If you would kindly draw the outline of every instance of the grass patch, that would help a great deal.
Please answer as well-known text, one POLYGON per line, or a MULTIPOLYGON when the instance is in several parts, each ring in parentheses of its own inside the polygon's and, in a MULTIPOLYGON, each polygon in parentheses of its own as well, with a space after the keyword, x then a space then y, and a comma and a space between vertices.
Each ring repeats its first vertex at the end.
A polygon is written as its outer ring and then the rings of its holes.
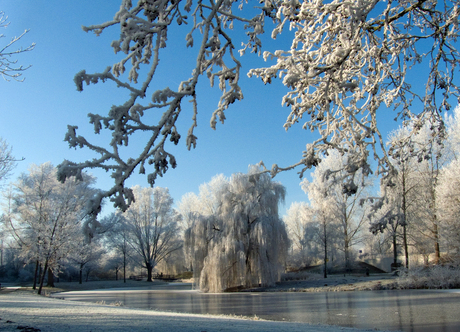
POLYGON ((175 276, 175 278, 180 279, 189 279, 193 278, 193 272, 191 271, 187 271, 182 273, 181 273, 175 276))
POLYGON ((404 270, 400 272, 400 277, 396 279, 397 284, 399 289, 447 289, 460 288, 460 267, 450 266, 440 266, 436 265, 431 267, 422 267, 412 268, 408 270, 404 270))

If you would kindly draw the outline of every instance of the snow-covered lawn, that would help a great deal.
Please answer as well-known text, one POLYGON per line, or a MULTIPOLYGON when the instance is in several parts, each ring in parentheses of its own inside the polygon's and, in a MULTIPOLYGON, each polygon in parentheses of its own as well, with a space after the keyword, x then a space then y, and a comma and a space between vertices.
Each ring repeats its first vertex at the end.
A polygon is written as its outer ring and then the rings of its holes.
POLYGON ((32 331, 36 332, 73 331, 162 331, 172 332, 181 331, 196 331, 200 332, 223 331, 294 331, 315 332, 358 331, 367 331, 342 327, 310 325, 299 323, 276 322, 257 320, 252 320, 226 316, 195 315, 189 314, 172 313, 133 309, 88 303, 67 301, 35 295, 29 291, 16 291, 12 292, 0 291, 0 331, 32 331))

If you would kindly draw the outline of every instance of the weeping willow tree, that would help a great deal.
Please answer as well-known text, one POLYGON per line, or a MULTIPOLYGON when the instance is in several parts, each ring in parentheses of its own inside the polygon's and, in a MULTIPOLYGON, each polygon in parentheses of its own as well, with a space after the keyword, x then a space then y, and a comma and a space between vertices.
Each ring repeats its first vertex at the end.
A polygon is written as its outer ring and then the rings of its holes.
POLYGON ((271 286, 280 279, 280 275, 283 271, 289 243, 285 225, 279 216, 278 211, 278 204, 284 201, 285 189, 280 183, 272 181, 269 175, 260 173, 260 166, 250 166, 248 174, 235 174, 225 182, 214 188, 217 207, 216 212, 211 215, 198 214, 186 232, 186 244, 192 251, 194 274, 195 279, 201 291, 208 292, 220 292, 228 290, 258 286, 271 286))

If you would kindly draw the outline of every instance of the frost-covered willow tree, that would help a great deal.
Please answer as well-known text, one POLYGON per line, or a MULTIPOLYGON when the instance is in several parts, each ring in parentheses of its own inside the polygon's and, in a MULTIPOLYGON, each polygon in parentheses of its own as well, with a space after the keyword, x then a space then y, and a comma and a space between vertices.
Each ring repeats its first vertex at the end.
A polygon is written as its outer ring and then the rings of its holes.
POLYGON ((126 221, 126 224, 129 235, 128 241, 132 249, 140 259, 144 268, 147 270, 147 281, 152 281, 152 271, 160 261, 166 258, 173 252, 182 248, 182 243, 178 233, 178 223, 180 219, 180 215, 172 208, 173 200, 167 188, 143 188, 136 186, 132 188, 136 200, 123 215, 126 221))
POLYGON ((112 81, 131 94, 124 104, 114 106, 106 113, 88 115, 96 133, 106 130, 111 133, 111 141, 98 146, 77 134, 77 126, 69 126, 65 139, 71 147, 85 147, 94 151, 98 157, 81 163, 65 161, 60 165, 61 178, 77 174, 86 168, 100 168, 112 173, 115 183, 94 201, 93 213, 98 214, 101 199, 109 196, 116 206, 125 211, 133 199, 132 191, 125 187, 125 181, 133 172, 148 173, 148 182, 152 184, 170 168, 177 167, 176 159, 168 150, 167 141, 177 144, 183 135, 188 148, 195 147, 197 140, 194 130, 198 123, 197 84, 205 75, 212 85, 217 82, 222 95, 211 117, 211 126, 215 129, 217 121, 224 122, 226 109, 244 96, 239 84, 244 58, 240 59, 234 53, 242 39, 241 54, 248 50, 261 54, 263 35, 270 34, 275 39, 287 25, 294 35, 290 49, 264 53, 264 59, 277 62, 270 67, 250 70, 248 75, 261 77, 266 84, 279 77, 289 91, 281 102, 292 109, 285 123, 286 129, 303 120, 304 128, 319 134, 319 138, 308 144, 299 162, 289 167, 272 166, 271 174, 298 166, 303 167, 300 173, 318 164, 327 149, 335 149, 350 156, 348 169, 351 178, 358 168, 366 175, 372 171, 369 155, 377 160, 377 169, 385 183, 395 174, 388 159, 379 124, 379 114, 388 108, 397 110, 393 116, 397 119, 408 117, 412 103, 420 101, 420 116, 413 117, 417 127, 423 119, 431 122, 440 134, 444 129, 440 113, 450 108, 451 97, 458 97, 458 85, 454 76, 459 56, 456 46, 459 10, 458 1, 409 0, 405 1, 346 0, 322 1, 315 0, 297 1, 267 0, 262 2, 227 0, 207 1, 123 0, 112 21, 83 28, 98 35, 117 25, 120 30, 120 38, 110 43, 113 50, 121 55, 120 60, 100 73, 90 74, 83 71, 75 75, 77 90, 83 90, 84 84, 112 81), (161 63, 163 47, 173 47, 177 41, 193 48, 195 56, 187 59, 177 53, 177 61, 189 61, 194 67, 191 74, 185 73, 176 88, 165 87, 154 91, 147 89, 154 83, 161 63), (149 134, 141 153, 122 153, 130 138, 141 132, 149 134), (190 100, 192 105, 191 125, 187 133, 179 133, 176 122, 190 100), (172 35, 173 27, 187 23, 187 31, 176 29, 172 35), (410 84, 411 73, 418 73, 415 84, 410 84), (122 77, 128 71, 127 80, 122 77), (425 87, 418 86, 424 81, 425 87))
POLYGON ((186 234, 186 244, 198 254, 193 254, 194 276, 199 284, 200 291, 208 292, 221 292, 227 290, 257 286, 270 286, 280 279, 280 275, 284 270, 284 265, 289 244, 285 225, 278 215, 278 206, 285 198, 285 188, 280 184, 271 180, 269 174, 261 174, 261 167, 251 165, 248 174, 236 173, 223 185, 216 186, 213 195, 217 209, 215 213, 202 215, 196 219, 186 234))

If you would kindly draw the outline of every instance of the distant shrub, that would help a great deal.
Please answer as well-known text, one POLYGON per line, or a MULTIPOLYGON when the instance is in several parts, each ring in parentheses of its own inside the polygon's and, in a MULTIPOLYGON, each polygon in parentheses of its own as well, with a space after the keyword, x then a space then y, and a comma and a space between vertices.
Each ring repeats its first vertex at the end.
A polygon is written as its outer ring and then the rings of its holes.
POLYGON ((436 265, 431 267, 419 267, 401 271, 400 276, 397 280, 398 288, 405 289, 445 289, 460 288, 460 266, 440 266, 436 265))

